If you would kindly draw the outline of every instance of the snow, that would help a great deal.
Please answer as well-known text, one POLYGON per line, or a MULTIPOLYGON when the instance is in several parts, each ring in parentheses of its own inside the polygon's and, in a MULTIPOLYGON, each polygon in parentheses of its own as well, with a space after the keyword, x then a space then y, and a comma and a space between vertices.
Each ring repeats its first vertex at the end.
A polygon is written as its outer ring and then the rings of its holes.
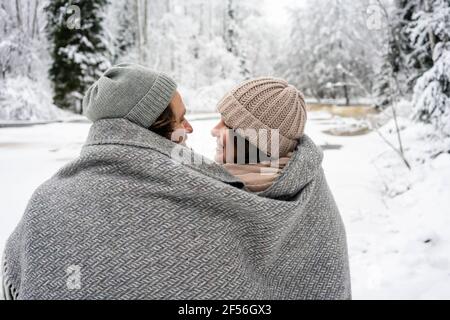
MULTIPOLYGON (((450 299, 450 198, 448 194, 450 186, 450 156, 447 152, 436 156, 434 160, 423 162, 433 150, 439 150, 438 143, 449 145, 447 140, 432 137, 433 130, 424 125, 413 125, 406 119, 401 119, 406 155, 412 166, 412 171, 407 170, 398 157, 380 138, 376 132, 355 136, 333 136, 323 133, 337 124, 341 127, 344 119, 331 117, 322 111, 317 113, 312 113, 306 130, 316 143, 324 147, 325 156, 323 165, 330 187, 334 194, 344 220, 348 237, 354 299, 450 299)), ((19 220, 34 189, 64 164, 76 157, 87 135, 90 123, 55 123, 39 126, 0 129, 0 249, 19 220)), ((194 131, 187 143, 200 153, 212 158, 215 148, 215 139, 208 133, 218 119, 217 115, 191 115, 194 131)), ((387 123, 380 131, 394 144, 393 123, 387 123)))

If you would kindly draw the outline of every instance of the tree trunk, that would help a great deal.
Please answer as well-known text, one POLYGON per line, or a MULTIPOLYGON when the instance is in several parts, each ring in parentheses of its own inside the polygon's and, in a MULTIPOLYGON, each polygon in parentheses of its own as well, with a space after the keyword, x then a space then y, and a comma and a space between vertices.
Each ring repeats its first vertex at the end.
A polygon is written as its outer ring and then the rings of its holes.
POLYGON ((343 74, 343 85, 344 95, 346 103, 346 106, 349 106, 350 104, 350 99, 349 95, 348 88, 346 81, 347 81, 345 71, 343 74))
MULTIPOLYGON (((429 26, 428 30, 429 40, 430 40, 431 52, 433 54, 435 46, 436 46, 436 37, 432 29, 429 26)), ((429 0, 426 0, 424 6, 425 4, 425 12, 430 13, 433 11, 429 0)))
POLYGON ((214 27, 213 23, 214 19, 213 18, 214 12, 214 8, 212 2, 213 1, 208 1, 208 6, 209 10, 208 17, 208 28, 209 40, 211 41, 213 38, 214 27))
POLYGON ((33 39, 37 31, 37 11, 39 4, 39 0, 35 0, 35 4, 34 8, 32 24, 31 37, 33 39))
POLYGON ((144 2, 144 9, 143 7, 144 13, 143 24, 142 28, 143 40, 143 61, 146 62, 147 62, 147 56, 148 36, 148 1, 146 0, 144 2))
POLYGON ((30 0, 27 1, 26 10, 26 30, 27 34, 31 35, 31 23, 30 19, 32 15, 31 12, 31 5, 30 0))
POLYGON ((136 11, 137 25, 137 36, 138 50, 138 54, 139 62, 141 63, 143 62, 142 47, 142 26, 140 12, 140 0, 135 0, 136 4, 135 7, 136 11))
POLYGON ((205 29, 204 4, 202 1, 200 4, 199 12, 200 10, 199 15, 200 24, 199 31, 199 36, 204 35, 205 29))
POLYGON ((226 45, 227 45, 227 36, 228 30, 227 31, 228 27, 227 29, 228 21, 228 0, 226 4, 225 3, 225 8, 223 16, 222 31, 223 38, 226 45))
POLYGON ((235 21, 234 10, 234 5, 233 0, 228 0, 227 3, 226 13, 225 26, 225 33, 227 50, 231 53, 232 53, 236 56, 238 55, 237 54, 234 41, 235 34, 234 25, 235 21))
POLYGON ((143 31, 143 42, 145 46, 148 42, 148 1, 144 1, 144 6, 143 10, 144 10, 143 28, 142 33, 143 31))
POLYGON ((19 29, 22 29, 22 24, 21 11, 20 7, 19 0, 17 0, 15 1, 16 13, 17 21, 19 29))

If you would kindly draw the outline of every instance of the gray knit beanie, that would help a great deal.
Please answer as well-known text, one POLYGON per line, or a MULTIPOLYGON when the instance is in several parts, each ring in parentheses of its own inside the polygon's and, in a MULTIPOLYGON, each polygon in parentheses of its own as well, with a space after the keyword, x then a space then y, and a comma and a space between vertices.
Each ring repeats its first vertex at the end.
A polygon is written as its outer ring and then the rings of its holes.
POLYGON ((269 77, 263 77, 246 81, 233 89, 218 103, 218 110, 221 114, 226 125, 231 128, 267 154, 276 157, 277 155, 273 154, 274 149, 271 142, 271 129, 279 129, 279 156, 284 156, 295 149, 299 140, 303 136, 307 117, 307 113, 305 100, 303 94, 293 86, 288 84, 285 80, 269 77), (254 135, 249 135, 246 129, 267 130, 267 138, 263 139, 254 135))
POLYGON ((124 118, 129 120, 145 128, 149 128, 169 105, 176 90, 177 86, 173 80, 163 73, 156 72, 139 65, 133 64, 119 64, 108 69, 88 90, 83 100, 83 109, 85 114, 91 121, 95 121, 103 119, 124 118))

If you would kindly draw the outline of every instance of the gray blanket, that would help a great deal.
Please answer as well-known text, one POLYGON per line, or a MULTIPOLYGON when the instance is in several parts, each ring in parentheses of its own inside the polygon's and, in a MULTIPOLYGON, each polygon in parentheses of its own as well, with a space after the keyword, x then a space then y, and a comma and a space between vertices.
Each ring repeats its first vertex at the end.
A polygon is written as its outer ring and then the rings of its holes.
POLYGON ((260 194, 252 194, 242 189, 242 183, 218 166, 165 139, 126 120, 99 120, 92 127, 87 141, 78 159, 65 166, 35 192, 20 223, 8 241, 2 265, 4 284, 12 298, 19 299, 349 299, 351 295, 345 230, 333 197, 327 185, 321 165, 322 153, 307 136, 303 138, 291 161, 271 188, 260 194), (195 163, 180 163, 180 157, 172 154, 191 156, 195 163))

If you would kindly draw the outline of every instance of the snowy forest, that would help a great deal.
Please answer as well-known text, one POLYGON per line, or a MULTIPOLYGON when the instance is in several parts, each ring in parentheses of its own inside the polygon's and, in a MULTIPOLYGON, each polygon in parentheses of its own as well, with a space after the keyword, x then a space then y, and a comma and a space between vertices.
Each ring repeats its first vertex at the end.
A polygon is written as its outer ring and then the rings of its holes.
POLYGON ((267 23, 273 4, 262 5, 256 0, 238 1, 234 0, 218 1, 195 0, 111 1, 106 0, 86 1, 2 0, 0 6, 0 67, 1 71, 0 120, 46 118, 55 117, 53 106, 81 113, 80 101, 87 87, 112 64, 127 61, 138 62, 154 69, 163 70, 176 78, 192 102, 191 110, 214 111, 214 103, 225 90, 242 79, 269 74, 284 77, 305 92, 307 96, 318 101, 325 99, 342 99, 348 106, 352 100, 364 100, 383 109, 398 99, 403 97, 412 101, 412 112, 419 121, 431 122, 448 133, 449 107, 449 2, 445 0, 379 1, 367 0, 355 2, 343 0, 306 1, 296 4, 286 0, 285 16, 278 17, 278 23, 267 23))
POLYGON ((307 132, 325 151, 324 168, 346 225, 348 234, 352 277, 356 298, 414 298, 450 298, 450 181, 450 0, 240 0, 0 0, 0 182, 0 219, 0 242, 4 241, 21 214, 32 191, 59 167, 77 155, 87 134, 89 124, 82 116, 82 98, 88 87, 111 65, 126 62, 134 62, 168 74, 177 81, 195 130, 191 143, 197 151, 210 157, 208 133, 214 121, 217 103, 228 90, 243 80, 260 76, 274 76, 286 79, 304 93, 309 106, 307 132))

